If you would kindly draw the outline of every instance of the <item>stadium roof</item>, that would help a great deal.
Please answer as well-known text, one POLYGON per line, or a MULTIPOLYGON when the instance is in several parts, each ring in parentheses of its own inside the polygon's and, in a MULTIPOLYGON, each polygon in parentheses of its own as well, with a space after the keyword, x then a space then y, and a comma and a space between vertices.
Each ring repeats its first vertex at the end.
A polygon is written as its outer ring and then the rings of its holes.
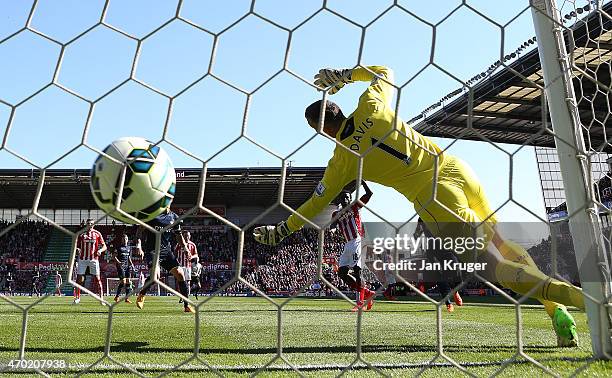
MULTIPOLYGON (((251 205, 270 206, 276 201, 279 190, 281 168, 212 168, 207 170, 204 200, 205 205, 221 205, 230 206, 251 205)), ((97 208, 89 189, 90 173, 88 169, 58 169, 46 171, 45 183, 38 208, 51 209, 93 209, 97 208)), ((35 195, 40 174, 38 170, 20 169, 0 169, 0 208, 9 208, 26 209, 31 208, 35 195)), ((285 203, 295 208, 308 198, 323 175, 325 168, 307 167, 289 167, 287 171, 285 194, 285 203)), ((185 169, 177 168, 177 190, 174 205, 193 207, 197 198, 202 170, 190 168, 185 169)))
MULTIPOLYGON (((546 147, 554 147, 554 139, 549 133, 543 133, 534 137, 543 128, 542 117, 542 92, 535 83, 543 86, 542 72, 537 48, 526 53, 495 74, 485 78, 473 86, 472 126, 475 130, 490 141, 503 143, 532 145, 546 147), (525 79, 513 72, 513 70, 522 75, 525 79)), ((588 17, 577 21, 571 29, 575 46, 573 53, 576 65, 606 85, 610 86, 610 59, 612 55, 612 20, 593 11, 588 17)), ((587 142, 592 149, 599 150, 612 151, 612 147, 606 143, 605 130, 612 121, 610 110, 610 92, 605 93, 603 89, 596 90, 596 84, 588 78, 584 78, 581 72, 575 71, 574 85, 582 123, 589 126, 587 142)), ((416 119, 423 118, 413 127, 418 131, 429 136, 475 140, 484 140, 473 133, 467 133, 469 101, 467 91, 430 115, 426 110, 416 119)), ((612 9, 612 2, 608 2, 601 9, 609 14, 612 9)), ((565 29, 566 41, 569 33, 565 29)), ((488 76, 484 73, 475 77, 488 76)), ((436 108, 436 104, 427 109, 436 108)))

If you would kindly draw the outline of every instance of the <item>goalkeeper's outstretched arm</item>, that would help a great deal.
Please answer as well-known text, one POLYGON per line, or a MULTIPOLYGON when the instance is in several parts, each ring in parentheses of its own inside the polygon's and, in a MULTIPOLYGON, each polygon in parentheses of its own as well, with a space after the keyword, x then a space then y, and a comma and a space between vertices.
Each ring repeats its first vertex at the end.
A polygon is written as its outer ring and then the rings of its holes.
MULTIPOLYGON (((359 157, 345 150, 342 146, 336 146, 333 157, 329 162, 323 178, 310 198, 296 210, 296 214, 292 214, 286 221, 281 222, 275 226, 263 226, 255 228, 253 233, 255 240, 263 244, 276 245, 287 236, 303 227, 307 220, 311 220, 325 208, 340 192, 345 186, 357 176, 359 157)), ((370 81, 370 85, 360 98, 358 107, 356 111, 371 112, 379 111, 390 104, 392 96, 392 71, 384 66, 369 66, 365 68, 361 67, 353 69, 321 69, 315 77, 314 84, 323 89, 329 89, 329 93, 333 94, 340 90, 345 84, 355 81, 370 81)), ((321 109, 324 115, 323 132, 334 139, 347 119, 337 105, 330 101, 318 101, 307 107, 305 114, 308 124, 318 130, 319 128, 321 109)))
POLYGON ((368 66, 364 68, 361 67, 354 69, 351 76, 354 81, 368 81, 371 83, 361 96, 359 102, 358 110, 362 110, 364 103, 368 103, 376 107, 367 110, 374 111, 378 111, 378 105, 390 106, 393 96, 393 71, 387 67, 381 66, 368 66))
POLYGON ((352 179, 357 172, 357 158, 350 154, 341 154, 339 150, 342 148, 337 146, 334 155, 328 163, 323 179, 319 182, 315 190, 307 201, 296 210, 296 214, 292 214, 286 221, 281 222, 275 226, 264 226, 256 227, 253 233, 255 240, 263 244, 274 245, 279 243, 287 236, 303 227, 307 219, 311 220, 325 208, 341 191, 352 179))
POLYGON ((314 84, 320 88, 325 89, 329 88, 329 94, 333 95, 343 88, 345 84, 351 83, 355 81, 370 81, 371 83, 360 99, 360 103, 364 99, 372 98, 380 100, 385 104, 389 104, 392 98, 393 82, 393 74, 392 70, 384 66, 367 66, 365 67, 359 67, 352 69, 339 69, 325 68, 320 70, 315 76, 314 84))

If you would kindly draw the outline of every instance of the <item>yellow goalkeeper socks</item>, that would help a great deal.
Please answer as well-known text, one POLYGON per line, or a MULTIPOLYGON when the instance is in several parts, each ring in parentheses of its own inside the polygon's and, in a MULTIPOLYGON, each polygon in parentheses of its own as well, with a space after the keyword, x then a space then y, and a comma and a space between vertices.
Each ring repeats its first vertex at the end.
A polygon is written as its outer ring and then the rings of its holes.
POLYGON ((557 308, 561 308, 566 311, 566 306, 563 305, 555 302, 544 300, 540 300, 540 301, 543 305, 546 311, 550 318, 553 318, 555 312, 557 308))
MULTIPOLYGON (((526 250, 518 244, 510 240, 504 239, 501 245, 497 248, 505 259, 516 263, 529 266, 535 269, 539 269, 526 250)), ((566 307, 558 303, 542 299, 539 300, 543 305, 548 315, 552 318, 557 307, 566 307)))
POLYGON ((535 263, 531 257, 525 249, 516 243, 510 240, 504 239, 501 244, 497 246, 499 251, 505 259, 517 263, 534 267, 537 267, 535 263))
MULTIPOLYGON (((541 301, 552 301, 566 305, 578 307, 579 309, 584 310, 584 301, 581 289, 550 277, 533 267, 505 260, 497 264, 495 273, 497 281, 506 287, 520 294, 527 294, 534 286, 539 285, 538 288, 531 296, 541 301)), ((548 304, 551 308, 555 304, 548 304)))

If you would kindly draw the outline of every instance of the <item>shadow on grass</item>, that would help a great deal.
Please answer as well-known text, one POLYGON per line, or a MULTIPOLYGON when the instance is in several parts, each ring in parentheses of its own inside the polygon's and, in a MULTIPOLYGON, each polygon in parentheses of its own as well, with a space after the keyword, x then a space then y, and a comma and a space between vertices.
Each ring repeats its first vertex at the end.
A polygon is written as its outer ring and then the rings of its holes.
MULTIPOLYGON (((315 313, 352 313, 352 307, 347 303, 346 309, 309 309, 285 307, 282 312, 292 312, 315 313)), ((432 309, 396 309, 382 310, 374 307, 373 313, 421 313, 436 312, 436 309, 431 305, 432 309)), ((203 315, 209 314, 226 313, 243 313, 245 309, 212 309, 214 310, 205 309, 201 311, 203 315)), ((276 313, 278 310, 275 308, 271 309, 253 309, 248 310, 249 313, 254 312, 272 312, 276 313)))
MULTIPOLYGON (((134 353, 192 353, 194 348, 170 348, 150 347, 148 342, 113 342, 111 346, 111 352, 134 353)), ((437 347, 433 345, 362 345, 362 353, 373 353, 394 352, 398 353, 437 352, 437 347)), ((517 348, 513 345, 470 346, 462 345, 444 345, 445 352, 465 352, 485 354, 500 352, 516 352, 517 348)), ((356 348, 352 346, 330 346, 320 347, 316 346, 302 347, 295 347, 285 346, 282 351, 287 354, 296 353, 355 353, 356 348)), ((200 348, 200 354, 250 354, 254 355, 265 354, 275 354, 278 350, 274 347, 266 348, 200 348)), ((81 348, 43 347, 26 348, 26 352, 49 353, 99 353, 104 351, 104 346, 81 348)), ((523 350, 528 353, 555 353, 562 350, 554 346, 534 345, 524 346, 523 350)), ((0 352, 16 352, 19 348, 0 346, 0 352)))

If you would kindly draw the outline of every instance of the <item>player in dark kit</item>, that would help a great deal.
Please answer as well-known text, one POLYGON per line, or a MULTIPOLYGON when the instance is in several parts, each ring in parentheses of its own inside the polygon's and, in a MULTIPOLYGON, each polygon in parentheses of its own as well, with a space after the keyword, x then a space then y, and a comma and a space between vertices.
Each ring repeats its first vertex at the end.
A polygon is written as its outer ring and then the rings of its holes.
MULTIPOLYGON (((442 298, 446 298, 445 302, 448 312, 453 312, 454 308, 449 296, 451 289, 459 285, 462 281, 461 270, 451 271, 442 269, 435 272, 437 279, 436 284, 438 291, 442 298)), ((434 247, 430 248, 425 248, 425 252, 426 260, 431 263, 438 263, 444 266, 445 262, 458 263, 459 261, 455 253, 452 251, 434 247)), ((413 235, 414 240, 418 238, 422 235, 430 239, 434 237, 421 218, 419 217, 416 228, 413 235)), ((462 306, 463 302, 459 292, 453 290, 453 300, 457 306, 462 306)))
POLYGON ((191 292, 195 297, 198 301, 198 294, 201 289, 201 285, 200 281, 202 266, 199 262, 197 258, 193 258, 191 262, 192 262, 191 277, 191 292))
POLYGON ((39 291, 40 282, 41 278, 40 273, 38 266, 35 266, 34 271, 32 275, 32 284, 31 288, 30 297, 32 297, 35 292, 38 298, 40 295, 40 289, 39 291))
MULTIPOLYGON (((179 264, 173 252, 177 242, 182 244, 186 251, 187 246, 180 229, 180 225, 176 224, 175 226, 164 231, 161 235, 159 261, 161 267, 171 273, 178 283, 179 291, 184 297, 188 297, 188 290, 183 272, 179 268, 179 264)), ((141 257, 145 258, 149 266, 149 276, 139 293, 136 302, 136 306, 141 310, 144 305, 144 300, 146 293, 150 287, 154 278, 152 269, 155 256, 155 234, 142 227, 138 230, 142 240, 141 257)), ((175 223, 180 216, 168 209, 166 212, 161 214, 146 224, 156 229, 160 230, 175 223)), ((184 312, 195 313, 195 310, 184 300, 184 312)))
POLYGON ((12 296, 14 291, 14 279, 11 272, 9 271, 7 272, 6 283, 6 289, 9 295, 12 296))
POLYGON ((134 270, 134 266, 131 258, 133 249, 140 253, 141 250, 139 242, 135 247, 129 245, 129 239, 128 235, 124 233, 121 240, 121 244, 115 248, 114 260, 116 264, 118 274, 119 282, 114 300, 115 302, 119 302, 119 299, 122 289, 125 289, 125 303, 132 303, 129 298, 132 290, 132 286, 131 277, 134 270))

